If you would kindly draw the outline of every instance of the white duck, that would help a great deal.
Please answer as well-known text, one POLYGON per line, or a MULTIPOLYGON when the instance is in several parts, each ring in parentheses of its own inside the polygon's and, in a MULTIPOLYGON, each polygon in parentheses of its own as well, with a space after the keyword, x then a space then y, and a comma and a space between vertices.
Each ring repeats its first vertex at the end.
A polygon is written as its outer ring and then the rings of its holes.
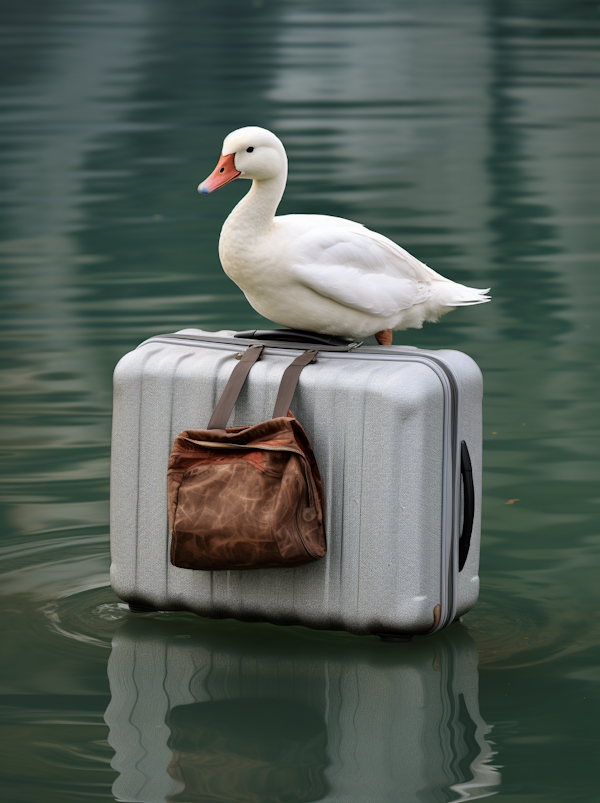
POLYGON ((422 327, 423 321, 435 321, 455 307, 488 302, 487 291, 466 287, 444 278, 389 239, 353 221, 325 215, 275 215, 286 185, 287 159, 283 144, 271 131, 258 127, 244 127, 231 133, 225 138, 221 157, 214 171, 197 189, 202 193, 209 193, 239 177, 252 179, 252 188, 233 210, 223 225, 219 243, 219 255, 224 272, 241 288, 252 307, 265 317, 287 327, 360 339, 374 334, 380 344, 392 344, 392 330, 422 327))

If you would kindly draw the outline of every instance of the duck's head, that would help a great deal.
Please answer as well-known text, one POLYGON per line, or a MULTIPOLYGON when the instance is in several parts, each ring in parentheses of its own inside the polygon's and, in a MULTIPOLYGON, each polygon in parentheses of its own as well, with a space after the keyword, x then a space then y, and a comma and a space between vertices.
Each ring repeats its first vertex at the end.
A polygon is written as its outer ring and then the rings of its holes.
POLYGON ((200 193, 207 194, 238 178, 244 178, 262 181, 287 173, 287 158, 282 142, 271 132, 260 127, 250 126, 234 130, 224 140, 221 157, 214 171, 197 187, 200 193))

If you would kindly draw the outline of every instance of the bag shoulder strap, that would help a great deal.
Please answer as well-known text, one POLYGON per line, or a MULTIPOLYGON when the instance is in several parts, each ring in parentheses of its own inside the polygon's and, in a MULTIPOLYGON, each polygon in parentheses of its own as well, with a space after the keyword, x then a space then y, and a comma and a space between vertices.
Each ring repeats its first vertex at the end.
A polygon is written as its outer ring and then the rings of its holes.
POLYGON ((275 418, 286 416, 296 389, 300 374, 304 367, 315 360, 318 354, 318 349, 311 349, 304 352, 291 363, 286 369, 282 378, 272 417, 275 418))
POLYGON ((258 360, 264 350, 264 346, 252 345, 242 355, 240 360, 233 370, 221 397, 216 407, 208 424, 207 429, 222 429, 226 428, 227 422, 252 365, 258 360))
MULTIPOLYGON (((234 368, 225 388, 206 429, 224 429, 250 370, 252 366, 261 356, 264 346, 252 345, 244 352, 239 362, 234 368)), ((301 371, 305 366, 314 361, 318 353, 318 349, 311 349, 304 352, 289 365, 284 372, 280 385, 272 418, 286 416, 296 388, 301 371)))

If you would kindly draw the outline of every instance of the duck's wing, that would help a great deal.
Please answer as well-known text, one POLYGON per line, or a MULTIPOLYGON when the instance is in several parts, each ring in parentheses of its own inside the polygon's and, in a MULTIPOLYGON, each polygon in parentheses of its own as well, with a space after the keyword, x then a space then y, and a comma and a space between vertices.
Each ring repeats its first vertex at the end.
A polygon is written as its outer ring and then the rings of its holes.
MULTIPOLYGON (((342 304, 373 315, 387 317, 421 302, 431 296, 429 269, 394 243, 355 223, 317 216, 310 216, 317 225, 306 229, 305 224, 309 221, 289 221, 291 268, 296 280, 318 293, 342 304)), ((285 216, 282 220, 306 216, 285 216)))

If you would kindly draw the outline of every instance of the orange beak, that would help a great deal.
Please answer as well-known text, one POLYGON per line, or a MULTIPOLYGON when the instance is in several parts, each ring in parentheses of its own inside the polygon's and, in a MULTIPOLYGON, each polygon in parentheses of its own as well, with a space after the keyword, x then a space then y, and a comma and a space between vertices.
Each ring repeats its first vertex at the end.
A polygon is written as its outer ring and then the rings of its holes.
POLYGON ((242 174, 235 168, 234 161, 235 153, 226 155, 222 155, 214 171, 198 186, 198 192, 202 194, 208 194, 232 181, 242 174))

